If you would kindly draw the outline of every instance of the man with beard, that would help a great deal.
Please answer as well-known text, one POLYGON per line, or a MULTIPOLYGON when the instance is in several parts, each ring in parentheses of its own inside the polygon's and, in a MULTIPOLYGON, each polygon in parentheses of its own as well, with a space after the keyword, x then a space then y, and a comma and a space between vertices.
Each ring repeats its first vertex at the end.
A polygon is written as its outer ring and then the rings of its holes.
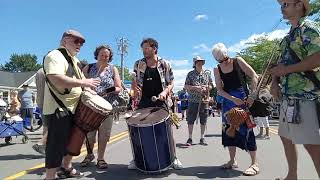
MULTIPOLYGON (((134 63, 134 72, 135 76, 132 82, 132 87, 136 96, 138 95, 139 102, 138 109, 150 107, 161 107, 169 110, 170 103, 166 103, 165 101, 171 101, 171 97, 168 97, 173 88, 173 80, 174 78, 171 66, 168 61, 158 56, 158 42, 151 38, 147 38, 142 41, 140 45, 142 49, 144 57, 134 63), (159 98, 155 101, 152 100, 153 95, 159 98)), ((177 169, 181 169, 182 165, 180 161, 175 157, 173 168, 177 169)), ((136 167, 134 161, 131 161, 127 169, 135 169, 136 167)))

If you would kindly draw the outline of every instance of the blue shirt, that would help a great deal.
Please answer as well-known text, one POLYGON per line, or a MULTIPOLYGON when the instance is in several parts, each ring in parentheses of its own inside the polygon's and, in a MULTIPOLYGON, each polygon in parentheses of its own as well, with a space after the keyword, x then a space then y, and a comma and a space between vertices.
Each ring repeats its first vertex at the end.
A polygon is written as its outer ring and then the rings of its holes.
POLYGON ((188 105, 188 96, 189 96, 187 92, 182 92, 179 96, 179 98, 181 102, 181 107, 187 107, 188 105))
POLYGON ((223 97, 219 95, 217 95, 216 100, 217 103, 222 103, 223 99, 223 97))
POLYGON ((31 90, 21 90, 20 92, 19 90, 18 96, 21 102, 21 109, 33 108, 33 96, 34 96, 31 90))

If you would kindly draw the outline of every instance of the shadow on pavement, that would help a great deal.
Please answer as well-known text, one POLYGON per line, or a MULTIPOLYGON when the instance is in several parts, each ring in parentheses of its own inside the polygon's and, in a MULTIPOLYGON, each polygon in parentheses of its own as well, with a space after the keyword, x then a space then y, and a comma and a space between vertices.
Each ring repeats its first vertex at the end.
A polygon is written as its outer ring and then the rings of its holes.
POLYGON ((0 144, 0 147, 5 147, 13 145, 15 145, 15 143, 8 143, 10 144, 3 143, 5 144, 0 144))
POLYGON ((0 156, 0 161, 5 160, 3 161, 14 160, 19 160, 23 159, 26 160, 41 159, 45 157, 41 155, 33 155, 29 154, 31 155, 19 154, 15 154, 17 155, 12 155, 0 156))
POLYGON ((121 164, 109 164, 109 168, 106 170, 99 170, 93 166, 86 168, 81 168, 80 171, 86 173, 84 179, 98 179, 96 180, 103 179, 126 179, 137 180, 150 178, 155 179, 161 179, 159 178, 170 179, 174 177, 168 177, 172 174, 176 175, 183 179, 192 179, 199 178, 203 179, 222 178, 233 178, 237 177, 242 176, 242 171, 237 170, 233 169, 225 170, 221 169, 220 166, 207 166, 191 167, 185 168, 181 170, 177 170, 171 169, 167 171, 160 174, 146 174, 141 172, 137 170, 128 170, 127 165, 121 164))
POLYGON ((222 167, 218 166, 198 166, 196 167, 190 167, 175 171, 174 173, 178 175, 179 177, 184 176, 189 179, 193 179, 196 177, 202 179, 224 178, 233 178, 241 176, 243 172, 235 169, 231 169, 225 170, 220 168, 222 167))
POLYGON ((221 134, 205 134, 207 135, 203 135, 206 137, 221 137, 221 134))
MULTIPOLYGON (((121 164, 109 164, 109 165, 108 169, 104 170, 97 169, 95 166, 85 167, 87 168, 81 168, 80 171, 85 173, 85 175, 84 179, 98 179, 96 180, 102 179, 100 180, 109 179, 124 179, 137 180, 151 178, 165 178, 169 176, 171 174, 172 170, 170 170, 160 174, 146 174, 141 172, 137 170, 128 170, 127 165, 121 164)), ((77 166, 79 165, 78 163, 77 166)))
POLYGON ((185 149, 190 147, 184 143, 176 143, 176 147, 178 148, 185 149))

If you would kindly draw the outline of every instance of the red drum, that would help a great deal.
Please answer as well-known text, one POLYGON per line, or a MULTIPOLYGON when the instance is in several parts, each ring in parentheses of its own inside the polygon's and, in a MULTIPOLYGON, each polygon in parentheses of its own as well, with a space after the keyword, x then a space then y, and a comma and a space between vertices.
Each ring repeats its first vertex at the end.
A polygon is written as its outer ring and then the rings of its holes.
POLYGON ((112 105, 102 97, 96 94, 94 95, 87 91, 83 91, 81 95, 81 99, 76 109, 74 117, 74 122, 75 124, 72 129, 67 147, 67 151, 69 155, 78 156, 79 154, 86 135, 89 132, 98 129, 101 124, 109 115, 112 109, 112 105))

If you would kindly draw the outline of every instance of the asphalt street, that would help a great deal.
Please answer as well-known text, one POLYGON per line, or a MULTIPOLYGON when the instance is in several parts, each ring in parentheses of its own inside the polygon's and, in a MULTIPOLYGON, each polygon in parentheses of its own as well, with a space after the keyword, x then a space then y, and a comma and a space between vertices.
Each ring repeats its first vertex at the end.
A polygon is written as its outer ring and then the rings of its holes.
MULTIPOLYGON (((164 173, 151 175, 142 173, 136 170, 128 170, 127 167, 132 158, 132 154, 127 125, 124 119, 120 119, 119 124, 113 124, 112 133, 112 137, 107 147, 107 151, 105 158, 109 165, 108 170, 101 170, 97 169, 94 162, 90 167, 80 168, 79 164, 83 159, 85 155, 84 147, 81 154, 73 159, 73 165, 86 174, 82 179, 131 179, 135 180, 146 179, 273 179, 285 176, 287 171, 286 161, 281 141, 277 133, 277 128, 278 124, 277 120, 270 120, 271 130, 271 140, 257 139, 258 150, 257 155, 260 168, 260 173, 252 177, 243 176, 242 172, 250 166, 250 158, 247 152, 237 149, 237 153, 236 157, 239 165, 238 169, 224 170, 220 166, 229 160, 228 150, 221 145, 221 117, 209 117, 208 122, 207 129, 205 137, 209 146, 203 146, 199 144, 200 134, 200 124, 195 124, 193 137, 194 145, 187 147, 185 146, 188 136, 186 120, 181 122, 182 126, 178 129, 174 128, 174 136, 176 143, 177 156, 185 167, 181 170, 177 170, 171 169, 164 173)), ((13 144, 9 145, 5 145, 4 140, 0 139, 0 179, 44 179, 44 157, 32 150, 32 145, 38 141, 41 137, 41 131, 28 133, 30 140, 26 145, 21 142, 22 136, 13 137, 13 144)), ((318 178, 311 159, 302 146, 298 146, 299 156, 298 175, 300 179, 316 179, 318 178)), ((257 127, 255 131, 257 134, 257 127)))

